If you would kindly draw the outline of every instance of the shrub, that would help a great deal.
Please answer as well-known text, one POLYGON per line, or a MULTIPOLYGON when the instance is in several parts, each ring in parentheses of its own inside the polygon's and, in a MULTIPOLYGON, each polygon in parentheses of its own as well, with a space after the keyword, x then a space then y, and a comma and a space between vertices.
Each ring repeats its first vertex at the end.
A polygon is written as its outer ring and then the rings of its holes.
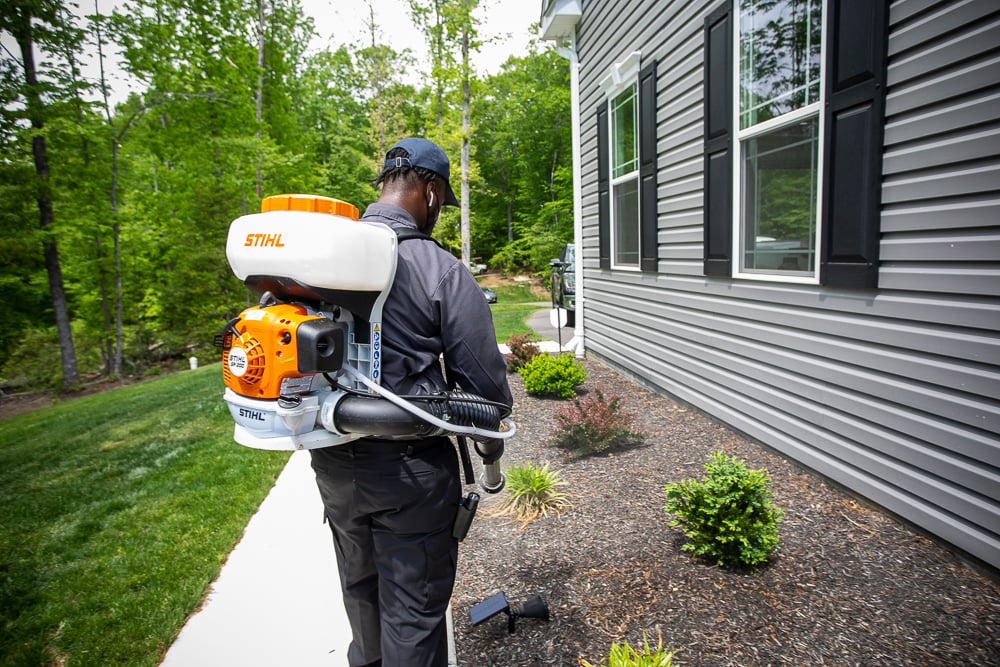
POLYGON ((616 394, 608 400, 599 389, 582 399, 574 399, 572 404, 561 409, 555 415, 555 419, 559 426, 555 439, 556 446, 587 454, 598 454, 612 450, 628 442, 640 442, 646 438, 644 434, 633 428, 634 415, 621 409, 622 398, 616 394))
POLYGON ((713 559, 719 566, 732 567, 742 564, 753 568, 764 561, 779 544, 777 524, 783 517, 783 512, 773 505, 769 477, 763 469, 749 470, 743 461, 716 451, 704 468, 708 474, 700 480, 688 480, 664 486, 668 501, 665 511, 675 516, 670 525, 681 525, 689 541, 681 548, 697 556, 713 559))
POLYGON ((543 354, 539 354, 526 363, 519 371, 523 378, 526 391, 530 395, 539 395, 554 396, 562 398, 572 398, 575 394, 575 388, 584 382, 587 376, 586 371, 582 364, 571 355, 561 355, 553 357, 543 354))
MULTIPOLYGON (((673 667, 673 659, 677 651, 664 651, 661 637, 655 651, 651 649, 644 632, 643 639, 643 648, 641 653, 625 642, 621 645, 613 641, 610 651, 607 667, 673 667)), ((581 660, 582 667, 598 667, 585 660, 581 660)))
POLYGON ((538 517, 553 512, 557 512, 570 505, 568 498, 559 488, 567 485, 558 471, 550 470, 548 462, 541 467, 528 462, 521 465, 511 466, 506 472, 506 489, 508 493, 504 501, 498 506, 497 513, 510 515, 522 522, 522 528, 538 517))
POLYGON ((509 352, 506 356, 508 374, 518 371, 535 357, 541 353, 539 347, 530 334, 513 335, 508 341, 507 344, 509 352))

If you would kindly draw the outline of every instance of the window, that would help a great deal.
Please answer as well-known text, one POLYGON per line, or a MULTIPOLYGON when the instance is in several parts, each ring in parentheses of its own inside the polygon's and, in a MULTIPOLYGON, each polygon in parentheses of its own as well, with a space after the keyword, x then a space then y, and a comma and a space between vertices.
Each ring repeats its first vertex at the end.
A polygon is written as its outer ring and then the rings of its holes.
POLYGON ((639 163, 637 133, 638 120, 637 85, 633 84, 609 102, 611 123, 610 144, 611 148, 612 206, 613 247, 614 267, 639 267, 639 163))
POLYGON ((740 162, 735 190, 739 204, 737 209, 739 273, 761 273, 815 280, 818 272, 816 258, 819 212, 819 111, 821 107, 821 76, 822 8, 820 0, 744 0, 740 1, 738 74, 739 94, 737 139, 740 162))
POLYGON ((821 88, 822 6, 819 0, 741 0, 738 36, 738 115, 737 150, 741 160, 735 185, 737 208, 736 256, 741 259, 736 273, 761 274, 816 281, 818 276, 816 253, 819 230, 819 169, 821 88))
POLYGON ((656 61, 651 62, 640 70, 640 52, 635 52, 610 68, 608 75, 599 83, 606 95, 597 112, 599 252, 601 268, 656 271, 658 262, 656 164, 656 61))
POLYGON ((864 0, 728 0, 705 19, 705 274, 862 287, 877 287, 881 181, 881 158, 888 20, 887 3, 864 0))

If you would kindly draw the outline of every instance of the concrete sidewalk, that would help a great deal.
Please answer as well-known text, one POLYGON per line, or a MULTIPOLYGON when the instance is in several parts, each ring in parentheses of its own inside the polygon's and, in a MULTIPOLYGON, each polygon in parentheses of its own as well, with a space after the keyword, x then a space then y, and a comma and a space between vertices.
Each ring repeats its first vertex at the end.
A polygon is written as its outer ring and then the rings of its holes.
POLYGON ((288 665, 299 667, 344 667, 351 634, 343 606, 330 528, 322 522, 323 511, 308 452, 295 452, 224 565, 201 610, 190 618, 165 656, 162 667, 218 667, 237 664, 243 667, 272 667, 288 665))
MULTIPOLYGON (((322 505, 307 451, 294 452, 269 494, 248 524, 242 538, 228 558, 200 610, 190 618, 167 653, 160 667, 285 667, 346 667, 351 634, 343 603, 330 529, 322 520, 322 505)), ((528 323, 545 338, 559 334, 549 323, 548 309, 534 314, 528 323)), ((453 621, 449 613, 450 665, 455 665, 453 621)), ((539 346, 544 352, 559 352, 559 343, 544 339, 539 346)), ((573 330, 563 329, 563 351, 573 330)))

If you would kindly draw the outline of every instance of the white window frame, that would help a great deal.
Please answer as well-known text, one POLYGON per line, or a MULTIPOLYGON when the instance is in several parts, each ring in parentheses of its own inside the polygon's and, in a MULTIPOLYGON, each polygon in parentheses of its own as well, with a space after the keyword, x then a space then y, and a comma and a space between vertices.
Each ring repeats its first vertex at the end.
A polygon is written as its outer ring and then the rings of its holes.
POLYGON ((635 51, 611 66, 608 73, 598 84, 606 96, 608 131, 608 140, 607 153, 609 188, 609 227, 611 268, 639 272, 641 268, 641 237, 642 233, 641 204, 641 187, 639 149, 641 143, 639 117, 639 97, 638 82, 641 65, 641 52, 635 51), (635 170, 614 178, 615 140, 614 109, 612 105, 615 99, 631 88, 633 92, 634 102, 634 110, 635 170), (616 186, 635 180, 636 185, 637 199, 637 214, 634 221, 638 250, 635 262, 624 264, 618 262, 618 229, 620 224, 615 213, 614 195, 616 186))
POLYGON ((822 207, 824 183, 823 177, 825 122, 824 106, 826 98, 825 82, 827 77, 826 64, 828 3, 824 0, 822 4, 821 26, 824 37, 821 45, 820 60, 819 100, 803 107, 755 125, 745 130, 741 129, 741 98, 740 94, 741 68, 740 34, 741 18, 739 2, 734 2, 732 10, 733 28, 732 32, 733 44, 732 110, 733 144, 732 194, 733 228, 732 239, 733 277, 774 282, 820 285, 820 258, 822 254, 823 224, 822 207), (763 269, 744 270, 745 251, 744 214, 746 208, 744 198, 744 166, 746 141, 817 115, 818 146, 816 174, 816 226, 814 232, 814 259, 811 275, 783 273, 771 273, 763 269))

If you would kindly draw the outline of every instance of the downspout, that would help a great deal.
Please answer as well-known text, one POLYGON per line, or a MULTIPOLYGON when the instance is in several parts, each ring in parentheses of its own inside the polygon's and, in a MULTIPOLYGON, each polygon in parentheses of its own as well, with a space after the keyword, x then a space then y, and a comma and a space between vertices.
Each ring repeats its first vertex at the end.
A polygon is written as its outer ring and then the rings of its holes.
POLYGON ((573 351, 576 357, 583 357, 585 353, 584 314, 585 304, 583 277, 582 246, 582 179, 580 101, 579 78, 579 61, 576 46, 576 29, 567 40, 556 48, 556 53, 569 60, 571 83, 571 116, 572 150, 574 217, 574 240, 576 251, 574 266, 576 290, 575 315, 575 325, 573 338, 564 346, 573 351))

